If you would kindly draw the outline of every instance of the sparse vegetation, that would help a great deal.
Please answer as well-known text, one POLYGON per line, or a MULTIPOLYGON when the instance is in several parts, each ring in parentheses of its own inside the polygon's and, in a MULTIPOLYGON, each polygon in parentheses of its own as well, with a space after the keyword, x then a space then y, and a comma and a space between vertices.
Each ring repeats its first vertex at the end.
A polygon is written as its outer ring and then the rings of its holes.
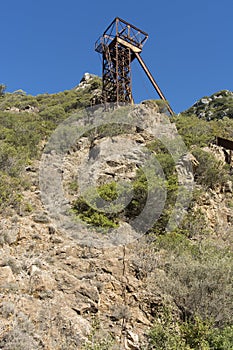
POLYGON ((217 185, 221 187, 230 179, 230 167, 222 162, 217 160, 215 156, 205 151, 200 148, 195 148, 192 153, 196 158, 198 162, 198 165, 194 173, 196 182, 201 185, 205 188, 210 188, 214 189, 217 185))
POLYGON ((233 119, 233 93, 227 90, 223 90, 214 94, 209 97, 204 97, 198 101, 189 109, 184 113, 188 116, 194 115, 201 119, 209 121, 212 120, 219 120, 227 117, 233 119))
POLYGON ((155 349, 158 350, 226 350, 232 350, 233 332, 233 328, 227 326, 221 329, 216 329, 213 325, 211 321, 207 320, 203 321, 200 317, 195 317, 192 322, 190 321, 181 323, 175 320, 169 312, 170 311, 164 310, 162 319, 156 322, 149 334, 149 344, 147 348, 149 350, 155 349))
POLYGON ((40 156, 43 142, 45 142, 56 127, 73 112, 89 105, 93 89, 98 88, 101 80, 97 78, 93 78, 93 80, 87 88, 76 91, 72 90, 66 91, 51 95, 45 94, 34 96, 29 95, 19 90, 13 93, 4 93, 5 89, 5 85, 0 85, 0 180, 0 211, 11 208, 17 208, 21 199, 20 191, 28 185, 25 171, 25 167, 40 156))
POLYGON ((216 119, 208 121, 198 118, 195 114, 190 115, 183 113, 180 115, 176 116, 172 119, 175 123, 179 133, 188 148, 191 149, 194 147, 207 147, 210 143, 215 142, 216 136, 232 139, 233 137, 233 120, 227 117, 220 120, 216 119))
MULTIPOLYGON (((142 328, 144 314, 149 316, 147 321, 154 323, 140 346, 144 350, 233 350, 233 261, 231 216, 232 205, 232 192, 230 184, 226 195, 224 187, 227 182, 232 183, 231 167, 215 157, 207 148, 219 135, 233 140, 233 110, 232 93, 223 91, 203 99, 188 111, 172 118, 186 145, 197 161, 193 171, 196 187, 193 192, 193 197, 181 224, 171 232, 166 232, 167 223, 175 204, 179 187, 175 162, 167 147, 172 140, 167 140, 167 144, 157 140, 148 141, 147 148, 153 154, 163 170, 164 179, 147 168, 147 175, 137 163, 134 177, 130 178, 131 188, 114 180, 100 184, 95 188, 89 188, 87 193, 77 197, 79 186, 75 175, 67 188, 73 200, 73 215, 107 234, 109 230, 119 227, 122 220, 127 223, 136 218, 145 207, 149 190, 156 194, 163 188, 167 195, 162 213, 145 238, 146 246, 139 242, 132 264, 117 255, 119 261, 123 260, 122 266, 132 279, 124 276, 114 279, 115 260, 108 256, 109 265, 113 264, 113 269, 99 262, 101 254, 93 249, 82 251, 70 246, 60 232, 48 225, 47 213, 38 213, 36 221, 33 215, 37 202, 23 197, 22 192, 37 186, 36 179, 29 176, 34 161, 39 160, 45 143, 58 125, 73 113, 89 105, 94 91, 100 87, 101 80, 94 77, 86 88, 36 96, 31 96, 20 90, 10 93, 5 92, 5 86, 0 84, 0 214, 2 219, 0 241, 2 251, 6 250, 6 256, 1 257, 0 266, 12 281, 12 288, 1 288, 1 294, 9 293, 0 306, 0 316, 8 328, 0 328, 0 348, 5 350, 36 349, 46 348, 47 344, 40 341, 41 334, 50 328, 57 348, 62 349, 105 350, 119 348, 113 328, 122 326, 122 322, 132 322, 134 309, 139 303, 137 321, 142 328), (32 320, 27 314, 20 311, 17 304, 21 297, 23 292, 22 306, 35 297, 39 305, 52 300, 50 307, 61 299, 61 309, 65 303, 61 296, 71 295, 72 303, 67 307, 70 312, 69 318, 65 309, 56 311, 52 316, 42 309, 40 330, 36 323, 40 311, 32 320), (99 300, 107 295, 104 278, 107 274, 108 288, 112 288, 108 298, 115 303, 108 311, 104 303, 101 322, 107 318, 106 332, 100 324, 93 326, 93 332, 84 336, 88 339, 82 347, 76 325, 82 317, 91 320, 94 313, 98 315, 99 300), (214 222, 210 222, 207 210, 215 199, 226 208, 227 225, 217 229, 214 222), (33 284, 34 277, 42 291, 28 294, 28 283, 33 284), (132 198, 126 206, 117 201, 119 197, 126 197, 132 190, 132 198), (57 260, 59 267, 51 280, 47 270, 51 265, 54 272, 57 260), (76 269, 83 253, 86 271, 76 269), (21 221, 17 225, 17 220, 21 220, 29 233, 18 232, 21 221), (43 261, 45 245, 50 244, 50 251, 43 261), (24 221, 29 215, 32 220, 27 227, 24 221), (119 300, 114 298, 115 290, 120 290, 119 300), (139 294, 138 285, 143 289, 143 297, 139 294), (92 285, 92 275, 99 276, 92 285), (29 235, 35 242, 28 244, 29 235), (36 250, 37 263, 32 257, 36 250), (80 300, 81 306, 76 311, 76 305, 80 300), (109 333, 111 321, 114 325, 109 333), (12 212, 17 218, 13 219, 12 212)), ((84 136, 89 138, 90 143, 105 137, 131 133, 135 126, 111 123, 87 132, 84 136)), ((147 106, 156 107, 161 112, 166 112, 166 102, 146 101, 147 106)), ((122 117, 127 106, 114 112, 122 117)))
POLYGON ((232 317, 233 311, 233 291, 232 287, 233 269, 233 256, 232 247, 226 241, 224 245, 209 236, 200 240, 192 241, 183 234, 172 233, 158 236, 150 246, 147 245, 138 252, 134 262, 135 270, 140 278, 145 279, 145 286, 152 299, 162 295, 161 301, 154 309, 154 325, 148 335, 148 342, 142 349, 178 350, 221 349, 232 350, 232 343, 233 331, 232 327, 233 321, 232 317))

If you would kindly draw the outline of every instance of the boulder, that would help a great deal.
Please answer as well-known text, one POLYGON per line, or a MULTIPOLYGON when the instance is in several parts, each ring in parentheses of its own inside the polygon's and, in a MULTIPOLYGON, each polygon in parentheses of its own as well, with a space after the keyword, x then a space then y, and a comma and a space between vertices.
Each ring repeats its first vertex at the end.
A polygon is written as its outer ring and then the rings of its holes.
POLYGON ((11 269, 9 266, 2 266, 4 267, 0 267, 0 289, 3 288, 8 288, 10 284, 15 283, 15 278, 11 269))

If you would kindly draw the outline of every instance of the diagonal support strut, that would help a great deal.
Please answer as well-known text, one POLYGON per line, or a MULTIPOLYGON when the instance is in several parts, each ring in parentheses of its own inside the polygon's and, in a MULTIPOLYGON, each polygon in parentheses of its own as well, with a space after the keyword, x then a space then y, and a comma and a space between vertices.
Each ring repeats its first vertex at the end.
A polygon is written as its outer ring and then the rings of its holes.
MULTIPOLYGON (((139 53, 135 52, 134 54, 135 56, 138 60, 141 66, 145 72, 147 76, 151 82, 153 86, 157 92, 161 99, 167 102, 166 99, 158 85, 154 79, 152 75, 146 65, 139 53)), ((173 115, 174 113, 172 109, 169 104, 167 104, 167 108, 170 114, 173 115)))

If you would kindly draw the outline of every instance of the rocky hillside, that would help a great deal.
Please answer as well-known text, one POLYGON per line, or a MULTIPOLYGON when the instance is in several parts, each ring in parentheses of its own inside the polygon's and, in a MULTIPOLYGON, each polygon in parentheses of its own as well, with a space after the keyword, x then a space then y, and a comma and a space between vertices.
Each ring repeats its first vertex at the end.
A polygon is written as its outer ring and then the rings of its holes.
POLYGON ((207 120, 207 121, 215 119, 223 119, 224 117, 233 118, 233 92, 227 90, 223 90, 216 93, 208 97, 203 97, 198 101, 189 109, 185 113, 189 115, 194 115, 200 118, 207 120))
POLYGON ((45 350, 170 349, 199 349, 231 350, 233 342, 233 237, 232 164, 225 163, 225 150, 213 143, 215 136, 221 136, 233 140, 233 122, 230 108, 233 93, 222 92, 203 99, 186 112, 170 119, 162 113, 164 106, 155 101, 145 101, 140 105, 105 111, 97 107, 83 110, 99 98, 100 78, 87 74, 74 89, 51 95, 30 96, 20 90, 13 93, 2 93, 0 97, 0 181, 0 349, 9 350, 45 350))

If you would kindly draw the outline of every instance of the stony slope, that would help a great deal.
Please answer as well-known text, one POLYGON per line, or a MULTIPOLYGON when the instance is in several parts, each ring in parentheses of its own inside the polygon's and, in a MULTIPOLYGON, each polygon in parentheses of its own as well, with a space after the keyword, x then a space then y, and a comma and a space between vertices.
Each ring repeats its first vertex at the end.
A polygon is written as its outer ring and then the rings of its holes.
POLYGON ((226 90, 222 90, 208 97, 203 97, 198 101, 189 109, 185 113, 189 115, 193 114, 200 118, 207 120, 220 119, 225 118, 223 117, 233 118, 233 92, 226 90))
MULTIPOLYGON (((211 316, 215 334, 232 324, 232 273, 233 269, 232 246, 232 222, 233 218, 232 191, 232 181, 229 167, 226 168, 223 150, 216 146, 210 146, 202 140, 189 140, 189 146, 194 155, 191 159, 194 168, 195 188, 188 212, 179 228, 169 233, 165 232, 167 217, 174 205, 177 183, 173 175, 174 168, 164 146, 156 142, 138 127, 126 132, 126 137, 131 143, 131 158, 139 162, 134 152, 135 143, 148 147, 156 154, 166 173, 168 200, 162 217, 148 235, 130 244, 108 248, 89 247, 79 244, 52 219, 41 200, 39 178, 40 156, 48 136, 60 121, 76 110, 80 102, 88 105, 88 100, 96 91, 98 83, 94 80, 91 85, 83 83, 77 90, 52 98, 48 96, 34 98, 23 95, 6 96, 1 102, 5 136, 1 141, 7 152, 1 153, 2 181, 1 193, 8 205, 1 203, 0 292, 0 349, 64 349, 164 349, 171 345, 171 349, 200 349, 200 343, 215 342, 214 350, 219 348, 210 331, 203 332, 202 337, 196 341, 197 345, 190 346, 192 336, 178 327, 181 322, 190 321, 189 329, 198 329, 197 316, 204 320, 211 316), (29 116, 40 122, 33 127, 43 124, 47 131, 40 130, 41 139, 37 140, 38 154, 28 153, 26 160, 18 152, 27 149, 12 143, 8 130, 16 129, 16 124, 8 125, 5 118, 15 113, 27 126, 29 116), (17 200, 7 196, 6 185, 14 186, 18 173, 27 184, 21 181, 9 190, 22 195, 17 200), (30 105, 39 110, 22 111, 23 104, 28 104, 30 98, 30 105), (10 160, 4 155, 9 152, 11 146, 10 160), (204 172, 205 164, 212 172, 204 172), (20 157, 20 171, 16 161, 20 157), (163 340, 159 346, 158 336, 163 340), (200 151, 198 142, 203 143, 200 151)), ((127 160, 108 159, 106 155, 106 144, 114 143, 123 148, 122 131, 111 136, 97 132, 89 143, 89 135, 67 153, 62 168, 58 169, 62 176, 67 197, 71 204, 77 194, 77 189, 70 185, 77 171, 77 165, 82 157, 95 154, 95 163, 105 158, 106 164, 101 170, 100 182, 124 179, 134 181, 141 191, 144 184, 141 179, 135 180, 136 170, 127 160)), ((143 116, 143 123, 154 123, 150 118, 152 110, 160 129, 165 116, 160 115, 159 107, 152 101, 135 108, 137 113, 143 116)), ((184 139, 187 119, 174 119, 184 139)), ((225 337, 224 349, 229 350, 231 333, 225 337)), ((124 212, 119 219, 127 222, 127 216, 124 212)), ((224 129, 230 133, 232 129, 229 125, 224 129)), ((194 179, 191 170, 187 177, 194 179)), ((170 130, 176 130, 173 123, 170 130)), ((167 139, 172 139, 168 132, 167 139)))

